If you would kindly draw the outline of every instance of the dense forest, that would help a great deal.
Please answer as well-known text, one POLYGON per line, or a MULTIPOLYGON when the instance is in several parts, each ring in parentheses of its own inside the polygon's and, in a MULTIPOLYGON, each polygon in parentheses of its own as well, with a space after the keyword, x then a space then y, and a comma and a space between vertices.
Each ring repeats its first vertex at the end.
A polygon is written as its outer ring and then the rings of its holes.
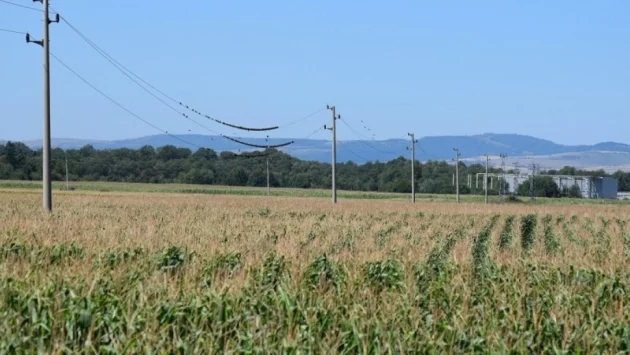
MULTIPOLYGON (((146 146, 136 150, 130 149, 97 150, 88 145, 80 149, 63 150, 58 148, 53 150, 51 159, 53 180, 65 180, 67 157, 68 177, 71 181, 102 181, 162 183, 211 184, 238 186, 267 186, 266 164, 269 160, 270 174, 271 187, 320 188, 331 188, 331 164, 309 161, 302 161, 276 150, 237 154, 229 152, 218 153, 209 149, 190 150, 169 145, 158 148, 146 146)), ((410 161, 403 156, 388 162, 371 162, 360 165, 350 162, 337 164, 337 181, 339 189, 390 192, 411 192, 410 161)), ((41 180, 41 150, 33 150, 19 141, 0 144, 0 179, 25 180, 41 180)), ((454 193, 453 175, 456 167, 443 161, 430 161, 423 163, 415 161, 416 191, 420 193, 454 193)), ((460 162, 460 194, 483 194, 483 176, 477 185, 476 174, 485 172, 485 167, 479 164, 466 165, 460 162), (468 179, 469 173, 471 177, 470 186, 468 179)), ((543 172, 550 174, 613 176, 619 179, 619 191, 630 191, 630 173, 618 172, 610 175, 602 171, 581 171, 569 166, 559 170, 543 172)), ((551 178, 536 177, 537 195, 550 197, 575 196, 575 191, 560 191, 551 178)), ((500 184, 495 179, 489 193, 498 195, 500 184)), ((519 194, 527 194, 529 190, 521 188, 519 194)))

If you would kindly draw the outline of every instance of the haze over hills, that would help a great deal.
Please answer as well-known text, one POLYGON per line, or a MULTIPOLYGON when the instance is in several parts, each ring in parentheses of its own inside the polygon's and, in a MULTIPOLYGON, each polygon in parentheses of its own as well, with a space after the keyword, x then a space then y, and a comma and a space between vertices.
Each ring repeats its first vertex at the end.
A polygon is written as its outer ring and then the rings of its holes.
MULTIPOLYGON (((604 142, 593 145, 562 145, 550 141, 529 136, 514 134, 489 134, 468 136, 437 136, 420 138, 415 157, 420 160, 452 160, 454 154, 452 148, 456 147, 460 149, 462 160, 468 162, 480 162, 484 154, 493 155, 492 164, 499 165, 499 155, 503 153, 508 155, 506 162, 509 166, 518 161, 522 167, 532 162, 540 164, 543 169, 559 168, 566 165, 570 165, 585 169, 603 169, 608 171, 623 170, 630 170, 630 145, 613 142, 604 142)), ((355 140, 338 142, 338 161, 352 161, 360 164, 369 161, 387 161, 402 156, 408 157, 410 141, 402 139, 391 139, 387 140, 355 140)), ((197 146, 192 146, 168 135, 154 135, 140 138, 107 141, 76 139, 53 139, 53 146, 66 149, 77 148, 90 144, 96 149, 137 148, 147 145, 157 147, 169 144, 196 150, 197 146)), ((329 140, 297 139, 295 143, 280 150, 300 159, 330 162, 331 145, 329 140)), ((195 145, 213 149, 218 152, 224 151, 243 152, 253 150, 218 136, 211 136, 190 134, 177 136, 195 145)), ((248 138, 243 140, 257 145, 278 144, 293 140, 289 138, 270 139, 268 143, 264 138, 248 138)), ((41 148, 41 140, 23 142, 32 148, 41 148)))

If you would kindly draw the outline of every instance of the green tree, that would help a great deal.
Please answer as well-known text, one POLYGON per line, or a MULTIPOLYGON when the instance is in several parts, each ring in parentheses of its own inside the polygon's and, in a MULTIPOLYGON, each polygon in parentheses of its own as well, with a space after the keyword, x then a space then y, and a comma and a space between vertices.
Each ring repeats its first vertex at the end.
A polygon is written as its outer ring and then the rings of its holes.
POLYGON ((262 168, 256 168, 250 173, 247 185, 249 186, 262 187, 266 186, 267 184, 267 179, 266 172, 265 170, 264 172, 262 168))
POLYGON ((189 184, 210 184, 214 183, 214 174, 212 170, 208 169, 193 168, 182 176, 182 182, 189 184))
POLYGON ((246 186, 248 181, 249 177, 247 173, 244 168, 240 167, 235 167, 228 173, 224 181, 225 185, 236 186, 246 186))

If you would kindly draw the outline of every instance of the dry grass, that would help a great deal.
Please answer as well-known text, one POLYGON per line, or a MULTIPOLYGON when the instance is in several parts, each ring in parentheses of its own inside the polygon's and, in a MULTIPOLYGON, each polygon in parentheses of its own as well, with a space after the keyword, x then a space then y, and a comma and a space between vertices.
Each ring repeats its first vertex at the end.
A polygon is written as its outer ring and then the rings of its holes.
MULTIPOLYGON (((561 214, 584 240, 593 240, 583 224, 590 220, 595 230, 601 227, 601 219, 611 220, 605 232, 613 236, 612 257, 624 252, 615 218, 624 218, 630 208, 623 206, 591 205, 560 206, 530 206, 435 203, 419 203, 412 205, 403 201, 384 201, 344 200, 337 206, 331 206, 328 200, 301 198, 125 193, 84 193, 80 194, 60 193, 55 196, 55 211, 50 217, 42 213, 40 195, 11 194, 2 196, 0 235, 20 235, 43 245, 75 242, 95 252, 111 249, 141 247, 156 250, 172 245, 180 245, 205 256, 221 252, 241 251, 248 263, 257 263, 267 252, 276 251, 298 265, 306 263, 316 255, 331 252, 337 243, 350 235, 354 240, 354 247, 338 252, 339 259, 360 261, 381 259, 393 252, 399 253, 405 261, 420 262, 437 240, 463 225, 467 237, 456 244, 453 257, 456 262, 469 262, 471 241, 492 215, 516 215, 513 246, 509 252, 500 253, 497 247, 502 218, 494 229, 490 245, 491 257, 499 262, 511 262, 520 256, 518 224, 520 216, 533 213, 539 216, 552 215, 555 233, 562 242, 564 254, 551 260, 545 257, 544 244, 537 242, 531 259, 591 267, 593 261, 583 248, 567 241, 561 226, 554 221, 561 214), (570 223, 571 216, 578 219, 578 223, 570 223)), ((536 233, 539 239, 544 235, 540 221, 536 233)), ((613 264, 600 266, 619 266, 620 257, 613 264)))

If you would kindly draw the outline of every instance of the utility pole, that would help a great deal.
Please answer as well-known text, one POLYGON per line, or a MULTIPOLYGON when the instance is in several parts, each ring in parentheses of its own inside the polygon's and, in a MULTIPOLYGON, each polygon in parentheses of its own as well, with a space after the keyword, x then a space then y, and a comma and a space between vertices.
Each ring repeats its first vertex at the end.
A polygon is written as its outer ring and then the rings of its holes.
POLYGON ((68 176, 68 165, 67 152, 68 151, 64 150, 65 162, 66 187, 66 191, 70 190, 69 189, 68 176))
POLYGON ((505 159, 507 158, 507 154, 503 153, 501 155, 500 153, 501 163, 501 180, 499 181, 500 187, 500 191, 501 199, 503 200, 505 199, 506 191, 505 170, 505 159))
POLYGON ((54 21, 49 19, 49 11, 48 0, 35 0, 43 3, 43 39, 40 41, 34 41, 30 39, 30 34, 26 33, 26 42, 38 44, 43 47, 43 54, 44 82, 43 87, 44 91, 43 112, 43 139, 42 143, 43 157, 43 207, 46 212, 52 212, 51 173, 51 166, 50 162, 51 156, 50 114, 50 89, 49 50, 49 23, 58 23, 60 18, 58 13, 54 21))
POLYGON ((461 154, 459 153, 459 149, 455 148, 452 149, 455 151, 456 175, 455 173, 456 187, 456 202, 458 203, 460 202, 459 189, 459 158, 461 154))
POLYGON ((415 161, 415 144, 418 142, 415 140, 415 136, 412 132, 407 134, 411 137, 411 191, 411 203, 415 203, 416 199, 415 194, 415 173, 414 169, 415 161))
POLYGON ((488 190, 487 186, 488 174, 489 154, 485 154, 486 159, 485 174, 485 185, 484 183, 485 191, 485 204, 488 204, 488 190))
POLYGON ((330 109, 332 112, 332 127, 328 129, 325 125, 324 128, 332 131, 332 203, 335 204, 337 203, 336 174, 336 159, 337 155, 336 148, 336 120, 341 119, 341 115, 336 115, 336 107, 327 105, 327 109, 330 109))

